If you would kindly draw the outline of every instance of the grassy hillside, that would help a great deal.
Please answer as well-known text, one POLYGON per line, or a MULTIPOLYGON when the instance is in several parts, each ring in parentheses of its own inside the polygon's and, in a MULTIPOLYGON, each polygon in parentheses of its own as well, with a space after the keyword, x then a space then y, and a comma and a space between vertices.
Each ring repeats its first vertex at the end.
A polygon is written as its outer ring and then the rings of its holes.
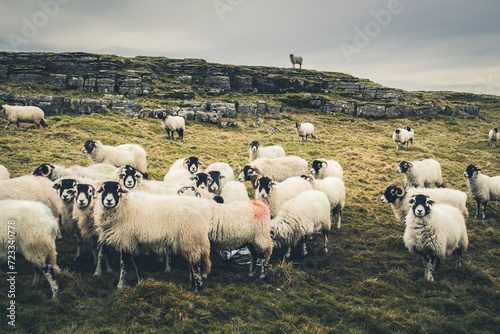
MULTIPOLYGON (((187 156, 198 156, 206 165, 219 161, 228 162, 234 169, 248 162, 248 141, 259 140, 263 145, 280 144, 288 154, 302 157, 309 161, 318 158, 336 159, 343 166, 348 199, 342 218, 342 229, 330 231, 330 253, 323 254, 319 243, 310 245, 310 255, 303 259, 298 251, 293 252, 291 262, 281 262, 283 250, 273 252, 271 273, 263 280, 246 277, 247 268, 222 263, 213 255, 213 269, 200 294, 187 291, 188 273, 182 260, 174 259, 172 273, 164 273, 153 257, 144 257, 144 267, 147 281, 115 292, 117 273, 94 277, 90 249, 85 247, 82 261, 74 264, 75 241, 69 236, 58 242, 58 264, 64 271, 58 278, 62 292, 57 299, 51 300, 49 284, 43 278, 38 289, 31 288, 32 269, 21 257, 16 260, 16 331, 22 333, 50 332, 55 333, 259 332, 274 333, 298 332, 305 333, 494 333, 500 328, 500 244, 499 240, 500 210, 497 203, 490 203, 486 222, 473 219, 475 207, 469 198, 468 204, 471 215, 467 221, 470 245, 463 268, 456 269, 453 257, 443 261, 435 282, 424 281, 421 259, 409 254, 401 240, 405 228, 396 222, 390 206, 379 203, 382 193, 389 184, 402 184, 403 176, 394 172, 399 161, 433 158, 441 163, 445 182, 451 187, 465 191, 467 187, 463 172, 470 163, 480 166, 486 175, 500 175, 499 148, 488 147, 487 132, 498 125, 500 118, 495 110, 482 106, 480 119, 465 115, 455 118, 425 118, 369 120, 342 115, 325 115, 292 108, 287 116, 264 116, 264 128, 254 128, 255 118, 239 118, 237 128, 220 129, 216 126, 188 121, 184 141, 167 140, 158 120, 130 118, 119 114, 81 116, 65 115, 48 117, 50 127, 45 131, 23 124, 21 132, 12 128, 0 134, 0 163, 6 166, 14 177, 30 173, 39 165, 47 162, 68 166, 76 164, 89 165, 88 159, 80 150, 87 139, 98 139, 107 144, 138 143, 147 150, 150 177, 160 180, 175 160, 187 156), (415 144, 408 149, 396 150, 391 138, 392 130, 405 125, 415 128, 415 144), (314 143, 301 143, 293 130, 294 121, 315 123, 319 139, 314 143), (281 131, 276 133, 265 130, 270 125, 281 131)), ((0 331, 13 330, 6 324, 7 276, 3 271, 0 275, 0 303, 3 307, 0 331)), ((113 268, 118 269, 118 255, 113 253, 113 268)), ((2 117, 0 126, 5 126, 6 120, 2 117)))

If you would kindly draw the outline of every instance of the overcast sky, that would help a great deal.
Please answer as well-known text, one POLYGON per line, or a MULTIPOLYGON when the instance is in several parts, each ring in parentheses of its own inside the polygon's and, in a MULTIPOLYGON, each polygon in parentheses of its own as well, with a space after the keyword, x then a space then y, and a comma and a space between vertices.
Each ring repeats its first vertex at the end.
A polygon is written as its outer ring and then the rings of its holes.
POLYGON ((386 86, 408 90, 449 90, 500 95, 500 0, 310 0, 139 0, 1 0, 0 5, 0 51, 41 51, 54 52, 77 51, 110 54, 132 57, 139 55, 179 58, 198 58, 217 63, 290 67, 289 53, 304 57, 303 68, 346 73, 371 80, 386 86))

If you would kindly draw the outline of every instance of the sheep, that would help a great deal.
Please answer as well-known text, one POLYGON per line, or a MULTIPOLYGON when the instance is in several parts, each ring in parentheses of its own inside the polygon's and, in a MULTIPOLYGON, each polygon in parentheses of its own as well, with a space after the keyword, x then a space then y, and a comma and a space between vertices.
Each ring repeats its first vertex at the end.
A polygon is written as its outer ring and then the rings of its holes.
POLYGON ((118 181, 121 185, 129 190, 140 190, 149 192, 153 193, 169 195, 175 195, 178 189, 170 186, 164 182, 160 181, 144 180, 144 174, 132 167, 127 165, 120 168, 118 174, 118 181))
POLYGON ((229 164, 220 162, 216 162, 209 165, 205 171, 205 173, 209 174, 211 179, 210 183, 208 184, 209 188, 209 191, 217 195, 220 195, 221 191, 229 181, 234 181, 234 173, 232 169, 229 164))
POLYGON ((180 116, 169 116, 166 112, 162 112, 156 116, 161 119, 163 129, 167 132, 168 139, 174 139, 174 131, 178 132, 178 138, 183 140, 183 136, 185 129, 185 119, 180 116))
POLYGON ((105 260, 107 271, 112 272, 111 265, 110 267, 106 246, 102 244, 98 244, 98 237, 99 237, 94 217, 94 211, 96 194, 96 186, 100 185, 100 182, 96 182, 92 184, 82 183, 77 183, 74 189, 75 193, 74 198, 74 205, 72 218, 77 222, 77 225, 81 233, 81 237, 83 241, 90 242, 91 247, 94 257, 94 264, 96 268, 94 272, 94 276, 100 276, 102 273, 102 261, 105 260))
POLYGON ((413 187, 429 187, 433 184, 436 184, 437 187, 447 187, 443 181, 440 163, 433 159, 427 159, 425 160, 409 162, 411 161, 401 161, 396 171, 398 173, 402 173, 405 175, 405 179, 404 184, 413 187))
POLYGON ((420 194, 431 196, 436 203, 445 203, 457 207, 461 212, 466 220, 468 217, 468 210, 466 205, 467 195, 465 192, 446 188, 416 188, 391 185, 387 187, 381 198, 381 203, 385 204, 390 203, 396 218, 401 224, 405 223, 405 218, 410 209, 409 200, 413 195, 420 194))
POLYGON ((2 165, 0 165, 0 180, 5 180, 10 178, 10 175, 6 167, 2 165))
POLYGON ((59 198, 53 187, 54 183, 50 180, 44 177, 31 175, 27 175, 6 180, 0 180, 0 200, 4 200, 9 199, 33 201, 40 202, 46 205, 51 211, 55 218, 59 218, 59 198))
POLYGON ((294 125, 295 130, 297 134, 297 135, 301 137, 301 141, 304 141, 304 136, 305 138, 305 142, 307 142, 307 137, 310 136, 313 140, 317 139, 317 138, 314 133, 314 125, 308 122, 306 123, 300 123, 296 122, 294 125))
POLYGON ((293 156, 284 157, 271 159, 264 158, 255 160, 243 167, 238 178, 240 182, 251 181, 253 187, 256 188, 255 182, 258 177, 263 176, 267 176, 271 178, 276 182, 281 182, 291 177, 307 174, 308 168, 307 161, 299 157, 293 156))
POLYGON ((21 253, 27 261, 33 264, 34 268, 34 273, 33 286, 38 286, 42 272, 48 281, 52 291, 52 298, 56 297, 59 293, 59 286, 55 278, 55 274, 59 274, 60 270, 56 263, 57 255, 55 241, 59 234, 59 227, 57 221, 52 214, 49 208, 43 204, 38 202, 21 200, 0 200, 0 223, 2 226, 0 230, 0 261, 12 263, 15 259, 15 253, 21 253))
POLYGON ((323 232, 324 238, 324 251, 328 253, 328 232, 331 228, 330 205, 328 198, 323 192, 316 190, 310 190, 299 193, 296 197, 289 200, 282 205, 276 217, 271 220, 271 236, 273 240, 273 248, 280 248, 284 246, 288 246, 288 250, 284 258, 289 258, 292 246, 295 246, 299 241, 303 241, 302 254, 303 256, 307 255, 306 241, 307 237, 311 236, 318 232, 323 232))
POLYGON ((311 162, 311 168, 310 172, 314 177, 316 179, 323 179, 327 177, 335 177, 343 179, 343 171, 341 166, 336 160, 317 159, 311 162))
POLYGON ((204 165, 202 161, 196 157, 188 157, 176 160, 172 165, 169 170, 164 177, 163 182, 164 182, 173 187, 178 188, 192 184, 190 178, 191 180, 192 175, 200 171, 200 166, 204 165))
POLYGON ((340 178, 334 177, 328 177, 323 179, 317 180, 311 175, 302 175, 303 178, 311 183, 313 189, 321 191, 326 194, 330 203, 332 225, 334 222, 336 213, 338 214, 338 218, 337 229, 340 229, 341 223, 341 212, 345 205, 346 198, 346 194, 344 182, 340 178))
POLYGON ((408 201, 412 207, 406 217, 406 226, 404 236, 404 242, 411 254, 421 255, 423 260, 425 271, 424 278, 429 281, 434 281, 433 273, 439 269, 440 260, 451 254, 458 256, 458 266, 462 266, 461 254, 468 249, 468 241, 465 220, 460 210, 453 206, 446 204, 438 204, 426 195, 419 194, 414 196, 408 201))
POLYGON ((227 204, 218 204, 214 203, 212 206, 213 214, 211 221, 209 233, 209 240, 214 247, 220 250, 232 250, 247 246, 252 256, 248 275, 252 278, 255 274, 256 268, 255 260, 260 263, 258 259, 263 257, 260 278, 266 277, 268 264, 272 251, 273 243, 270 236, 270 216, 269 209, 265 204, 254 201, 238 201, 227 204))
POLYGON ((0 113, 7 115, 8 123, 4 130, 7 130, 11 123, 15 123, 20 130, 19 124, 20 122, 27 123, 34 123, 38 130, 41 124, 45 130, 48 125, 44 118, 44 114, 43 110, 38 107, 34 106, 15 106, 3 105, 0 113))
POLYGON ((280 146, 276 145, 265 147, 261 146, 258 141, 253 141, 248 144, 250 146, 249 155, 249 162, 253 161, 260 158, 268 158, 273 159, 271 158, 285 157, 285 153, 284 149, 280 146))
POLYGON ((94 208, 95 219, 99 234, 99 242, 116 249, 121 253, 120 266, 120 277, 117 287, 122 288, 126 283, 125 275, 128 268, 128 261, 132 261, 136 266, 137 281, 142 281, 142 274, 139 263, 134 259, 139 252, 140 246, 144 246, 159 254, 164 253, 176 253, 187 259, 190 270, 190 287, 196 291, 200 291, 202 284, 201 270, 206 276, 210 271, 210 242, 208 238, 211 210, 209 202, 195 197, 158 195, 140 191, 130 192, 115 181, 106 181, 96 190, 100 195, 99 203, 94 208))
POLYGON ((295 68, 295 64, 299 64, 299 68, 301 68, 303 60, 303 57, 299 56, 295 56, 292 54, 290 54, 290 60, 293 66, 293 68, 295 68))
POLYGON ((60 198, 60 205, 59 209, 60 213, 60 224, 63 230, 64 230, 70 235, 74 235, 77 241, 77 249, 76 254, 73 260, 76 261, 80 258, 81 253, 82 241, 81 233, 76 220, 73 217, 74 202, 75 190, 77 184, 77 180, 73 178, 68 177, 59 179, 54 183, 53 187, 57 192, 60 198))
POLYGON ((467 168, 463 175, 467 179, 469 192, 468 193, 471 198, 476 201, 476 213, 474 217, 476 219, 478 218, 481 204, 483 204, 482 219, 484 221, 486 217, 485 212, 488 201, 500 201, 500 176, 490 177, 481 173, 482 169, 471 164, 467 168))
POLYGON ((81 152, 89 155, 90 160, 94 163, 107 163, 116 167, 119 167, 125 165, 129 165, 137 169, 142 173, 147 173, 146 151, 141 146, 134 144, 126 144, 113 147, 114 146, 103 145, 99 140, 87 140, 81 152))
POLYGON ((108 180, 112 179, 116 176, 117 172, 117 168, 109 164, 103 163, 94 164, 88 167, 79 166, 75 166, 68 168, 62 167, 62 166, 45 163, 38 166, 32 174, 39 176, 43 176, 53 181, 63 177, 81 177, 89 179, 98 180, 108 180))
POLYGON ((196 172, 200 171, 200 166, 204 165, 202 161, 199 158, 191 156, 193 157, 182 158, 175 161, 170 168, 168 172, 170 172, 177 169, 183 169, 187 170, 192 174, 196 173, 196 172))
POLYGON ((406 127, 398 129, 396 129, 393 133, 392 138, 393 140, 396 144, 396 148, 398 149, 400 145, 403 146, 406 144, 408 148, 409 143, 413 143, 414 134, 414 130, 412 129, 408 126, 406 126, 406 127))
POLYGON ((249 201, 250 199, 246 188, 244 184, 240 182, 236 181, 229 181, 224 187, 219 195, 224 199, 224 203, 229 203, 237 201, 249 201))
POLYGON ((193 187, 196 189, 208 191, 209 189, 209 183, 210 185, 212 183, 212 179, 209 174, 202 172, 194 174, 191 178, 191 181, 193 181, 193 187))
POLYGON ((256 180, 257 185, 255 195, 256 200, 268 205, 271 217, 274 218, 282 205, 287 201, 302 192, 313 189, 310 183, 300 177, 293 177, 279 183, 274 182, 271 178, 263 176, 256 180))
POLYGON ((499 137, 499 132, 498 128, 494 128, 489 131, 489 135, 488 136, 490 140, 490 144, 492 147, 496 147, 496 143, 499 137))

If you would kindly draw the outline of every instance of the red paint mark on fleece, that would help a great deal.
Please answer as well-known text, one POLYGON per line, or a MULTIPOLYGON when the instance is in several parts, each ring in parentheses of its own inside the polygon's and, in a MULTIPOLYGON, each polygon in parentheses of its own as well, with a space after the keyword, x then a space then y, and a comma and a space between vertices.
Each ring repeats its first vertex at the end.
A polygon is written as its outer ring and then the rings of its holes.
POLYGON ((254 217, 256 221, 260 221, 264 220, 271 215, 270 214, 268 207, 264 204, 259 202, 253 201, 251 201, 251 203, 254 207, 254 217))

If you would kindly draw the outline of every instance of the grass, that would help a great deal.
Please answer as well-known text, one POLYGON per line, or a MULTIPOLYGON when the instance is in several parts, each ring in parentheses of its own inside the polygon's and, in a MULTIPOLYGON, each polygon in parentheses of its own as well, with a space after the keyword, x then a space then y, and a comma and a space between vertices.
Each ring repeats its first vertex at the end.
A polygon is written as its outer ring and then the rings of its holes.
MULTIPOLYGON (((255 117, 238 118, 237 128, 221 129, 214 125, 187 121, 184 141, 167 140, 158 120, 130 118, 119 113, 80 116, 62 115, 48 117, 49 127, 45 132, 23 123, 21 131, 12 126, 0 136, 0 164, 7 166, 13 178, 30 173, 40 164, 48 162, 68 166, 76 164, 89 165, 89 160, 81 151, 84 141, 93 138, 111 145, 134 143, 142 145, 148 153, 148 171, 152 178, 160 180, 175 160, 187 156, 198 156, 206 165, 219 161, 228 162, 234 169, 248 162, 248 142, 258 140, 265 146, 276 144, 283 146, 287 154, 303 157, 310 162, 316 158, 336 159, 343 166, 348 199, 342 218, 342 229, 330 231, 330 252, 324 255, 318 242, 309 244, 310 254, 303 259, 298 250, 292 251, 292 261, 282 261, 284 250, 274 251, 268 277, 262 280, 246 276, 247 267, 221 263, 214 255, 212 274, 204 281, 205 289, 199 294, 187 291, 188 273, 182 260, 174 258, 172 273, 164 273, 153 257, 144 257, 145 281, 116 292, 117 273, 106 273, 101 277, 93 277, 90 248, 85 247, 80 263, 72 262, 75 250, 74 240, 69 236, 58 242, 58 264, 64 270, 59 277, 61 292, 57 299, 51 300, 49 284, 43 278, 38 288, 31 288, 32 268, 19 256, 16 262, 16 333, 180 333, 185 332, 348 333, 494 333, 500 328, 500 250, 499 233, 500 209, 495 202, 488 206, 488 219, 484 222, 473 219, 474 206, 470 198, 468 204, 471 215, 467 221, 470 244, 464 268, 456 269, 452 257, 444 261, 434 283, 424 281, 421 260, 409 254, 401 240, 405 228, 397 223, 390 207, 380 203, 380 197, 389 184, 402 184, 403 177, 395 172, 398 161, 434 158, 441 162, 445 182, 452 188, 467 191, 466 181, 462 175, 468 164, 477 164, 488 175, 500 175, 499 148, 488 147, 487 133, 500 119, 494 109, 483 105, 481 119, 462 115, 454 117, 367 120, 340 114, 326 115, 288 107, 285 116, 263 116, 264 127, 254 128, 255 117), (407 124, 416 130, 415 145, 397 151, 391 139, 392 130, 407 124), (318 139, 315 143, 301 143, 292 128, 295 121, 315 123, 318 139), (281 131, 276 133, 265 130, 270 125, 281 131)), ((5 320, 8 288, 6 272, 0 274, 0 298, 5 320)), ((13 330, 2 319, 0 332, 13 330)), ((117 254, 112 253, 112 266, 118 270, 117 254)), ((7 123, 2 117, 0 127, 7 123)))

